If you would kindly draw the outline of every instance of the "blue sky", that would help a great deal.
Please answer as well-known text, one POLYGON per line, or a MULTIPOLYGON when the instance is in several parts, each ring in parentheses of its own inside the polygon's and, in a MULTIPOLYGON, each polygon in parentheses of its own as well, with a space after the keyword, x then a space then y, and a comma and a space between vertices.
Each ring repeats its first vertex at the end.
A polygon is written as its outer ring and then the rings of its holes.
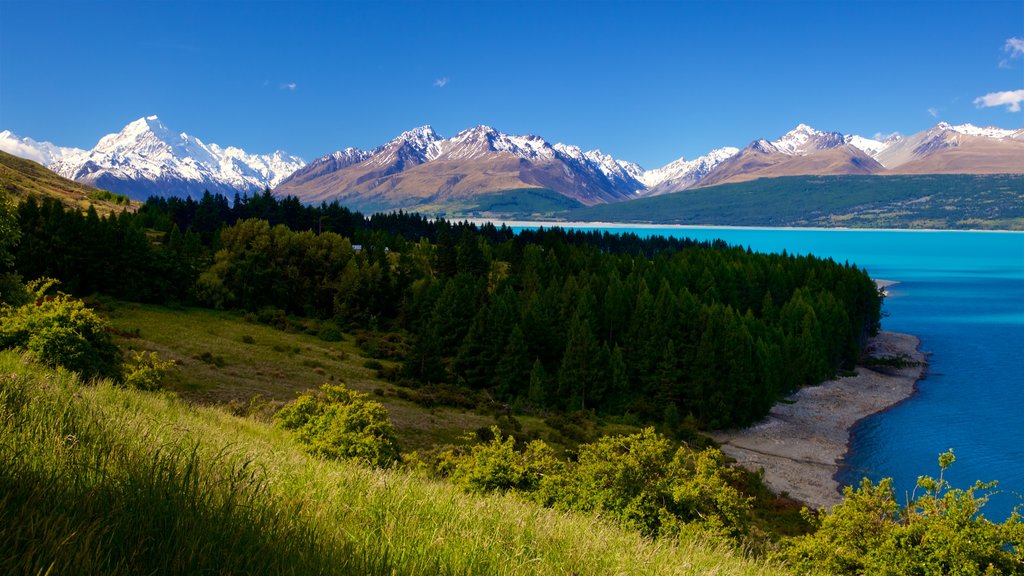
POLYGON ((1013 104, 1024 92, 1024 5, 1023 1, 619 2, 427 2, 159 2, 29 1, 0 0, 0 129, 62 145, 90 148, 104 135, 143 115, 157 114, 172 130, 189 132, 206 141, 262 153, 281 148, 309 160, 346 146, 371 148, 412 127, 430 123, 445 137, 480 123, 511 133, 529 133, 606 152, 652 169, 684 155, 690 159, 722 145, 743 146, 758 137, 776 138, 802 121, 817 128, 871 136, 890 132, 913 133, 942 121, 1017 128, 1024 126, 1024 114, 1013 104))

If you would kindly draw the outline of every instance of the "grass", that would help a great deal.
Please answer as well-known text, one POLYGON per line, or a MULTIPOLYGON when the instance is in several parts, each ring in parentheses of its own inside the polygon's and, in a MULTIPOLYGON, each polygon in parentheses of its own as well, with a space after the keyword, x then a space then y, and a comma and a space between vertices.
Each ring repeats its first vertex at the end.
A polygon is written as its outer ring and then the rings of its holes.
MULTIPOLYGON (((577 415, 556 416, 517 414, 513 423, 501 411, 443 406, 426 406, 406 398, 426 389, 408 390, 378 377, 376 366, 391 367, 394 361, 366 357, 353 335, 345 334, 340 341, 326 342, 311 333, 320 332, 313 324, 308 331, 287 330, 247 321, 238 313, 196 308, 171 308, 103 299, 95 303, 119 334, 118 343, 121 347, 158 352, 161 358, 177 362, 166 385, 189 403, 225 408, 237 415, 256 414, 265 417, 302 392, 328 382, 339 383, 368 394, 385 406, 398 433, 399 443, 404 453, 416 452, 425 460, 449 446, 468 446, 476 441, 476 432, 496 424, 519 440, 543 439, 560 455, 570 454, 579 443, 593 441, 606 434, 633 434, 640 430, 639 423, 588 417, 576 422, 577 415)), ((762 532, 788 534, 796 524, 807 528, 798 515, 799 506, 791 509, 786 498, 771 498, 760 481, 751 478, 745 489, 757 498, 757 523, 762 532)))
POLYGON ((292 400, 301 392, 328 382, 340 382, 353 389, 370 394, 387 408, 399 432, 399 441, 405 451, 424 450, 440 444, 461 443, 465 433, 494 424, 493 415, 443 407, 426 408, 398 397, 399 387, 378 377, 376 366, 392 366, 395 362, 366 358, 349 334, 338 342, 326 342, 314 335, 246 321, 237 313, 195 308, 173 309, 159 306, 103 301, 101 310, 119 334, 118 343, 122 348, 156 351, 162 359, 177 362, 165 385, 189 401, 207 405, 229 405, 243 409, 255 401, 279 405, 292 400))
POLYGON ((116 194, 64 178, 37 163, 0 151, 0 187, 10 193, 18 202, 30 196, 55 198, 68 208, 85 212, 92 206, 101 216, 126 210, 135 210, 140 206, 140 202, 133 202, 123 195, 116 194))
POLYGON ((256 573, 299 574, 779 574, 782 567, 748 559, 726 546, 694 532, 677 541, 650 541, 592 516, 554 512, 513 497, 479 497, 405 472, 373 470, 309 457, 283 432, 257 420, 233 417, 219 410, 192 406, 169 395, 118 389, 105 382, 84 388, 73 375, 32 365, 11 351, 0 353, 0 573, 21 574, 256 573))

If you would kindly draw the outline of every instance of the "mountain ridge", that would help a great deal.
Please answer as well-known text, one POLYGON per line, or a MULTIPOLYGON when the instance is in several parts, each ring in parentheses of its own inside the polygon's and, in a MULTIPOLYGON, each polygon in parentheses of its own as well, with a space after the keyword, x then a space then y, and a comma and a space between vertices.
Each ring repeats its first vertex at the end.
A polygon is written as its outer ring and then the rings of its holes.
POLYGON ((40 161, 62 176, 141 199, 149 195, 197 195, 206 190, 227 195, 273 189, 280 194, 292 194, 309 203, 337 200, 361 209, 412 209, 441 210, 472 203, 475 196, 509 190, 546 189, 584 205, 611 203, 733 182, 801 175, 965 173, 1024 173, 1024 130, 941 123, 913 135, 870 138, 818 130, 802 122, 775 140, 757 138, 743 148, 721 147, 688 161, 684 156, 659 168, 646 169, 635 163, 570 144, 552 143, 539 136, 506 134, 488 125, 476 125, 445 139, 429 125, 415 127, 368 151, 348 147, 308 162, 280 151, 262 155, 250 154, 239 148, 206 143, 187 133, 173 133, 154 115, 130 122, 119 132, 105 135, 92 150, 66 148, 0 131, 0 149, 40 161))

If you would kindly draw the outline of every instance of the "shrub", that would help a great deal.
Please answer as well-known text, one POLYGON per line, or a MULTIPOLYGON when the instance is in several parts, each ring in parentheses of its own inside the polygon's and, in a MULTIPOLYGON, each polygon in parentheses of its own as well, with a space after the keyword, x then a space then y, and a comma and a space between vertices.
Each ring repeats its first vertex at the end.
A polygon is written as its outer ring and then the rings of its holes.
POLYGON ((16 308, 8 306, 0 307, 0 348, 26 348, 39 362, 53 367, 60 366, 80 374, 85 378, 107 377, 117 379, 120 375, 120 352, 113 342, 105 322, 81 301, 62 293, 47 297, 46 292, 57 283, 51 279, 41 279, 28 284, 27 289, 32 295, 32 301, 16 308))
POLYGON ((650 427, 637 434, 603 437, 595 442, 580 446, 578 463, 566 469, 566 475, 545 477, 538 494, 539 499, 560 508, 605 512, 625 525, 651 535, 663 535, 678 532, 685 523, 698 522, 707 529, 736 537, 746 533, 749 523, 750 500, 734 487, 739 484, 739 473, 725 465, 722 453, 714 449, 695 451, 685 447, 674 448, 674 444, 650 427))
POLYGON ((324 324, 317 333, 318 338, 326 342, 338 342, 343 340, 343 335, 339 328, 332 324, 324 324))
POLYGON ((515 440, 512 436, 502 437, 500 429, 496 426, 489 428, 491 440, 485 443, 474 445, 469 453, 461 456, 450 454, 446 455, 448 461, 446 465, 451 469, 450 477, 457 484, 470 491, 476 492, 509 491, 533 492, 538 488, 543 477, 561 469, 562 465, 556 458, 552 449, 542 441, 533 441, 522 451, 515 450, 515 440))
POLYGON ((132 360, 125 365, 123 385, 137 389, 151 391, 160 389, 162 380, 174 365, 174 361, 161 361, 156 352, 139 352, 135 351, 132 355, 132 360))
POLYGON ((976 575, 1020 574, 1024 568, 1024 526, 1018 509, 1001 525, 985 519, 981 512, 995 483, 978 483, 965 490, 952 488, 941 475, 955 459, 950 451, 939 456, 940 474, 938 479, 927 476, 919 477, 918 488, 925 492, 901 509, 896 501, 891 479, 885 479, 876 484, 865 478, 859 488, 845 487, 845 499, 830 512, 805 513, 818 530, 814 533, 790 540, 784 554, 798 574, 888 574, 892 575, 935 574, 976 575))
POLYGON ((379 402, 369 399, 368 395, 348 389, 343 385, 323 384, 319 390, 311 391, 302 394, 275 415, 275 422, 283 428, 293 431, 297 439, 310 453, 329 458, 357 460, 373 466, 388 467, 399 459, 399 448, 395 428, 390 422, 385 408, 379 402))

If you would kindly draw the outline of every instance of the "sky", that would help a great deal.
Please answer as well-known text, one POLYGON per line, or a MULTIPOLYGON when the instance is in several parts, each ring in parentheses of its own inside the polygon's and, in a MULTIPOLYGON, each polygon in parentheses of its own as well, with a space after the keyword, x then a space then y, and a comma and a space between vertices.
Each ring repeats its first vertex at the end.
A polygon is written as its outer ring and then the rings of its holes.
POLYGON ((682 156, 692 159, 722 145, 742 147, 758 137, 777 138, 798 124, 864 136, 919 132, 941 121, 1024 128, 1024 1, 692 1, 386 1, 363 2, 267 1, 94 1, 0 0, 0 128, 41 141, 89 149, 103 136, 142 116, 157 115, 172 130, 258 154, 281 149, 309 160, 349 146, 371 149, 414 127, 429 124, 445 138, 479 124, 601 151, 654 169, 682 156))

